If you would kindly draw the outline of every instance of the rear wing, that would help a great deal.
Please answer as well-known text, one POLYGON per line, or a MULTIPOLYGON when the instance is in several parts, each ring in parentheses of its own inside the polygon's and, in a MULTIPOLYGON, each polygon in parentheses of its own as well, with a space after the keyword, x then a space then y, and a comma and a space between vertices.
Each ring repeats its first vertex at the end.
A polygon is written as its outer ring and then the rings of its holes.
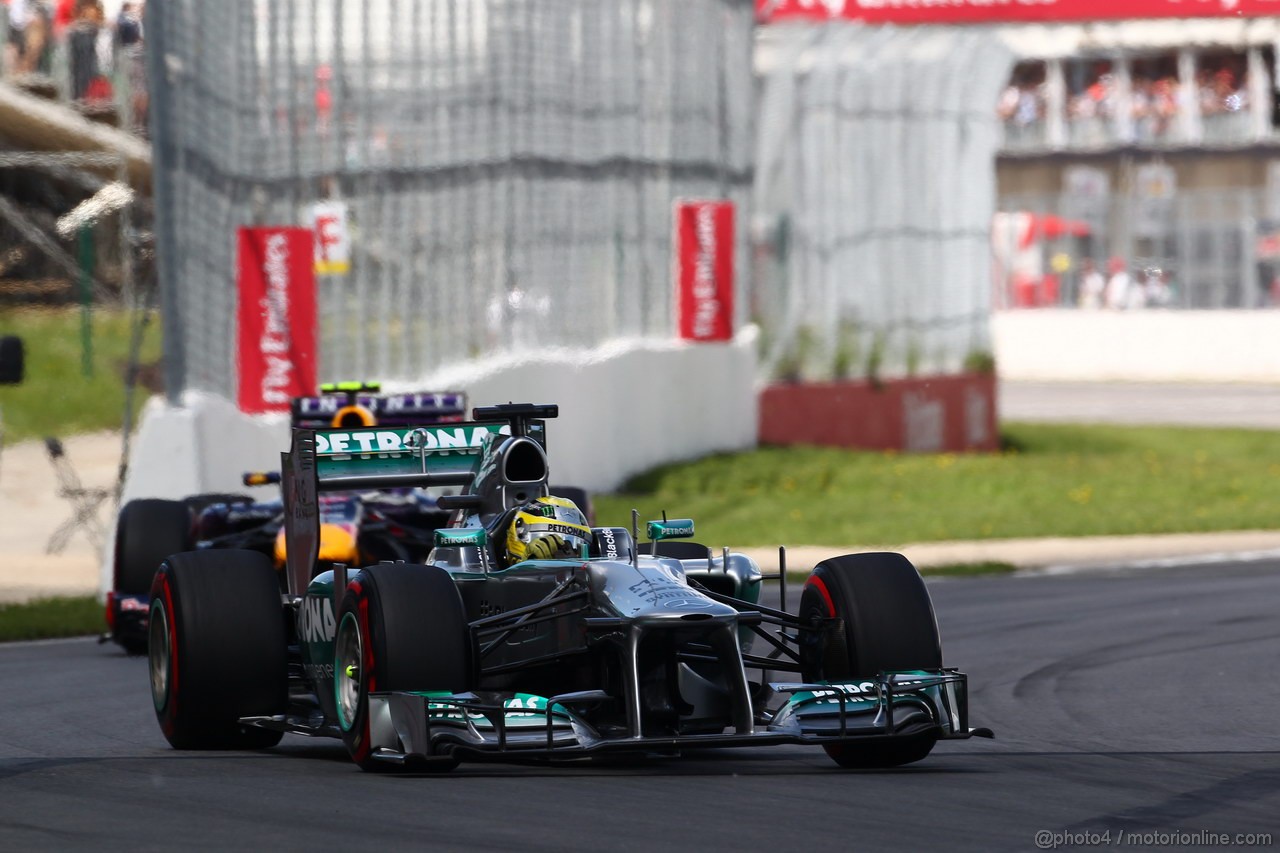
POLYGON ((545 444, 545 422, 538 417, 556 417, 555 406, 533 407, 522 404, 475 410, 477 414, 495 418, 491 421, 401 428, 389 427, 311 430, 293 429, 290 451, 282 454, 282 489, 286 543, 286 577, 290 596, 302 596, 314 572, 319 551, 318 493, 324 491, 354 491, 441 486, 468 486, 474 481, 489 450, 503 435, 523 435, 545 444))
POLYGON ((360 393, 341 391, 314 396, 298 397, 291 400, 291 423, 294 429, 329 429, 340 412, 356 406, 368 412, 379 427, 402 427, 464 421, 467 409, 466 395, 462 392, 420 392, 396 394, 360 393))

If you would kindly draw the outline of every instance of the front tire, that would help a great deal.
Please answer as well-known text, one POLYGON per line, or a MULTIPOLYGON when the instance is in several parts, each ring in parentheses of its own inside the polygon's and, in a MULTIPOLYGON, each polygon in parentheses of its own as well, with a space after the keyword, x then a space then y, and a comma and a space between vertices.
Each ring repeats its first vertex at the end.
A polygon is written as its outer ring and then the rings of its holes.
MULTIPOLYGON (((825 635, 812 629, 802 631, 801 656, 802 677, 807 681, 844 681, 877 677, 882 672, 942 669, 942 656, 936 621, 928 590, 916 569, 903 555, 895 553, 869 553, 838 557, 820 562, 806 583, 801 598, 799 615, 802 625, 815 625, 834 616, 843 620, 843 628, 825 635)), ((898 766, 925 759, 937 741, 936 731, 855 745, 846 742, 823 747, 834 761, 845 768, 881 768, 898 766)))
MULTIPOLYGON (((472 661, 467 618, 462 600, 450 575, 439 567, 396 563, 366 567, 349 582, 340 613, 335 644, 334 687, 339 726, 351 757, 363 771, 395 770, 398 765, 375 758, 369 707, 369 693, 404 690, 461 692, 473 687, 472 661)), ((444 771, 454 768, 459 761, 451 756, 439 756, 407 769, 444 771)))
POLYGON ((287 701, 286 627, 276 576, 271 560, 255 551, 219 550, 180 553, 169 556, 161 565, 152 585, 149 630, 149 654, 152 696, 157 718, 166 739, 176 749, 259 749, 276 745, 283 733, 239 724, 240 717, 283 714, 287 701))
POLYGON ((114 589, 118 592, 132 595, 145 594, 150 590, 154 576, 162 561, 169 555, 186 551, 191 548, 192 522, 191 513, 182 501, 154 499, 131 500, 121 511, 117 523, 115 550, 115 568, 114 589))

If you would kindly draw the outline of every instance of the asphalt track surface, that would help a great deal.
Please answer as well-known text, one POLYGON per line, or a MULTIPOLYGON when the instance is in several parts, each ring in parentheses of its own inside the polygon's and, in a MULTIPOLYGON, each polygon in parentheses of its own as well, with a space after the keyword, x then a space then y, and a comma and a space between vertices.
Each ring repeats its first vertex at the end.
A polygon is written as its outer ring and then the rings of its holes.
POLYGON ((971 673, 973 724, 993 727, 998 740, 942 743, 925 762, 893 771, 842 772, 818 750, 793 747, 742 749, 667 759, 561 766, 466 765, 446 776, 372 776, 355 769, 338 743, 288 736, 279 748, 261 753, 175 752, 164 743, 151 712, 144 661, 85 639, 0 647, 0 849, 457 849, 480 850, 1034 850, 1036 833, 1166 832, 1269 833, 1280 842, 1280 671, 1280 563, 1259 562, 1103 574, 951 580, 931 584, 948 662, 971 673))

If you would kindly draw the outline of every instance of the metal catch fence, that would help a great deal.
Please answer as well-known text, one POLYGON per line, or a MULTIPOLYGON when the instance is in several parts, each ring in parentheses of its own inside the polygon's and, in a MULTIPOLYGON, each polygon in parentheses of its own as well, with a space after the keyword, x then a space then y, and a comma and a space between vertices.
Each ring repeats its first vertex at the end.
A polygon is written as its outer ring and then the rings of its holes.
POLYGON ((443 364, 520 346, 589 345, 620 336, 668 336, 672 330, 671 205, 677 197, 722 197, 745 206, 752 177, 752 4, 746 0, 436 0, 168 0, 148 4, 146 29, 157 176, 157 236, 165 304, 167 386, 234 394, 235 230, 242 225, 308 224, 309 208, 320 202, 342 202, 350 220, 351 268, 319 277, 321 379, 413 379, 443 364))
POLYGON ((1165 198, 1152 198, 1126 193, 1087 199, 1067 193, 1039 194, 1007 194, 1002 197, 991 244, 995 258, 995 305, 999 308, 1059 306, 1136 308, 1239 309, 1280 306, 1280 214, 1270 194, 1263 190, 1227 189, 1181 189, 1165 198), (1125 275, 1131 285, 1122 299, 1106 292, 1106 285, 1117 272, 1125 275), (1023 218, 1020 224, 1009 223, 1016 215, 1023 218))
POLYGON ((764 370, 778 378, 831 379, 938 373, 990 366, 990 217, 994 210, 994 156, 1001 138, 992 106, 1014 58, 986 28, 878 27, 833 23, 771 27, 763 36, 758 58, 762 87, 760 128, 754 201, 754 310, 765 332, 764 370))

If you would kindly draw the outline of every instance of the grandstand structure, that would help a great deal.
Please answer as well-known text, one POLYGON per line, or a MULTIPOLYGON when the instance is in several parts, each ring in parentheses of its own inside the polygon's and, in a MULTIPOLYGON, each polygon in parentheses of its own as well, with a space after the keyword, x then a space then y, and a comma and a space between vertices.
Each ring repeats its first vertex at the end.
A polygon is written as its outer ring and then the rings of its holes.
POLYGON ((994 308, 1087 305, 1081 282, 1089 269, 1126 272, 1133 281, 1159 288, 1158 307, 1195 309, 1268 307, 1280 304, 1280 115, 1277 111, 1277 46, 1280 41, 1280 5, 1274 0, 1119 0, 1105 5, 1074 0, 1029 4, 970 2, 941 3, 779 0, 757 4, 761 19, 774 24, 800 19, 874 28, 882 23, 985 32, 1014 59, 999 92, 991 93, 1001 132, 996 164, 997 211, 993 234, 994 308))

